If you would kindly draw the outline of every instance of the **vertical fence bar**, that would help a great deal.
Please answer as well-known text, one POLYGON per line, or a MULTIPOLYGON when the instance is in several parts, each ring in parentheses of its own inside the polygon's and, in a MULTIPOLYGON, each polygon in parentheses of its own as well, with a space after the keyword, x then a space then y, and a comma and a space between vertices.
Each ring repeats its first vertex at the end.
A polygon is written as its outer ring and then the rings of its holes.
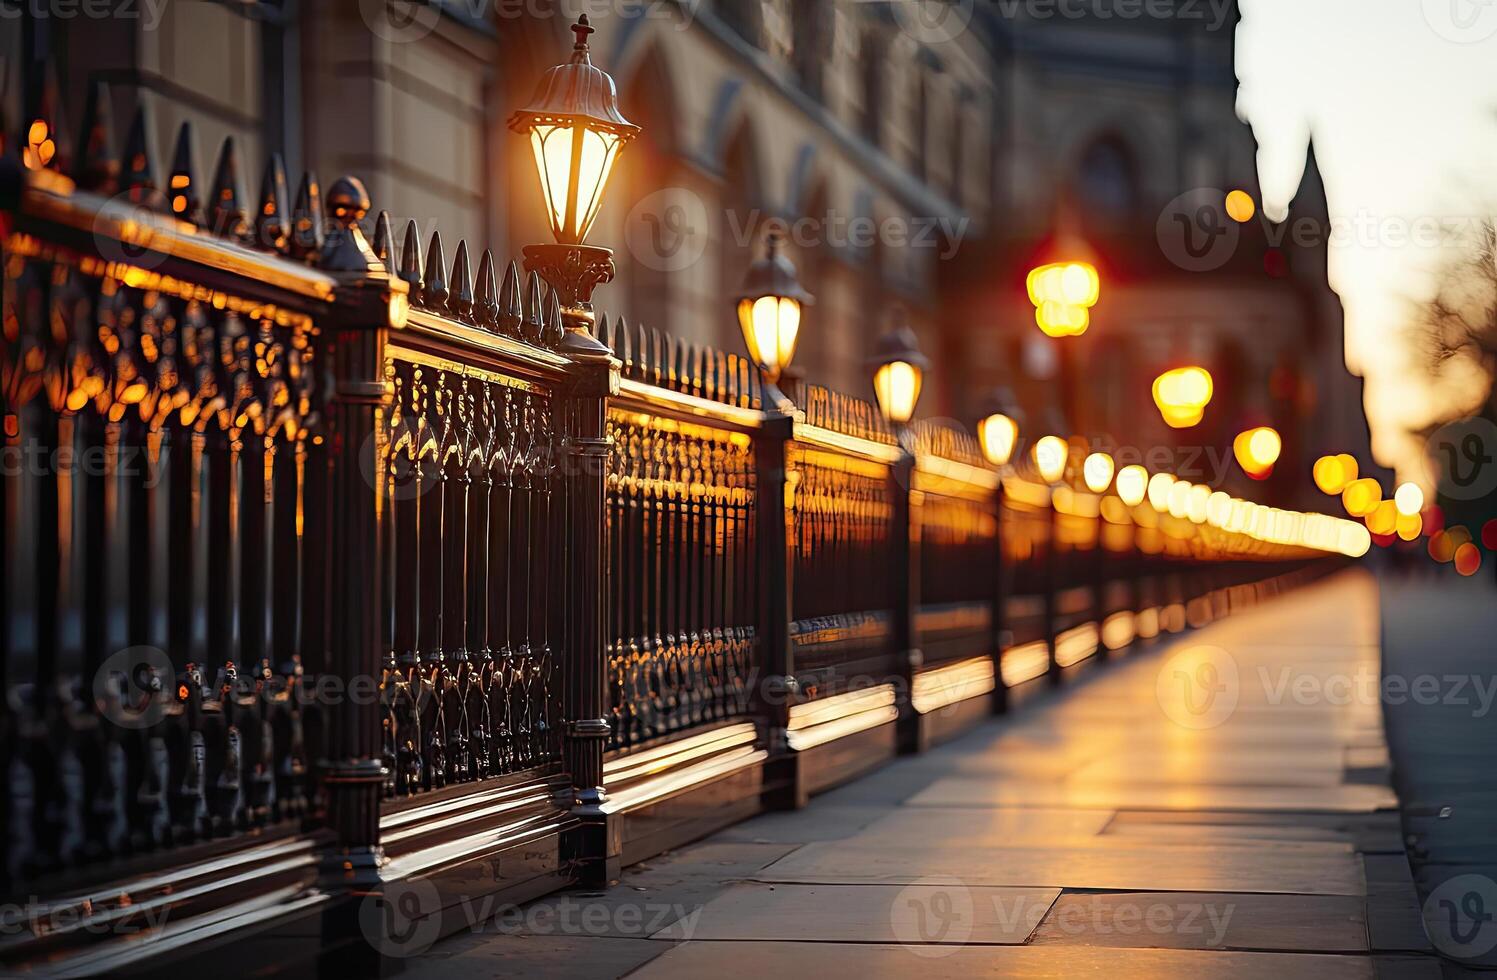
POLYGON ((890 470, 889 485, 892 509, 890 530, 893 646, 898 674, 898 747, 902 753, 920 752, 925 748, 920 717, 913 704, 914 683, 923 661, 916 624, 920 603, 920 563, 919 556, 921 521, 918 512, 920 496, 913 486, 917 460, 914 450, 907 448, 890 470))
POLYGON ((1008 706, 1007 687, 1003 677, 1002 666, 1004 633, 1006 626, 1006 606, 1009 590, 1005 575, 1008 564, 1005 560, 1003 526, 1005 503, 1005 481, 1000 477, 994 492, 993 505, 995 522, 993 543, 990 552, 991 559, 990 570, 992 577, 992 610, 990 618, 989 646, 994 672, 994 686, 992 694, 992 711, 996 714, 1006 711, 1008 706))

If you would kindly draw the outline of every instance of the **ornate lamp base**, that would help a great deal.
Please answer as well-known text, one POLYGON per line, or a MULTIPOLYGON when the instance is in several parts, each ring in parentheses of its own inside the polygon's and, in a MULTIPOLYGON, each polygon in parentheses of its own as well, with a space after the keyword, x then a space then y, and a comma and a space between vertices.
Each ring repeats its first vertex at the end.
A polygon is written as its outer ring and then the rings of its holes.
POLYGON ((595 320, 591 299, 595 286, 613 281, 615 273, 612 250, 596 246, 553 244, 539 244, 524 247, 522 251, 526 272, 534 271, 555 291, 566 333, 560 349, 566 353, 587 355, 610 354, 608 347, 593 336, 595 320))

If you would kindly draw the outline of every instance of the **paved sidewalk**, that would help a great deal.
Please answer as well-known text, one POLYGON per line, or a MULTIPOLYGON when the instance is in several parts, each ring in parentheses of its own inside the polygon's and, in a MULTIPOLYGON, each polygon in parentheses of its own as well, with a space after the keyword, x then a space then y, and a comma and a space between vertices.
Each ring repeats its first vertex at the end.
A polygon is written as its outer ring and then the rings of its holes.
POLYGON ((1357 978, 1441 976, 1422 931, 1388 777, 1379 701, 1343 692, 1344 683, 1378 667, 1377 586, 1368 575, 1351 571, 1098 671, 1071 688, 924 756, 908 758, 812 802, 807 810, 762 816, 629 872, 606 893, 566 893, 505 913, 407 963, 411 976, 450 979, 481 976, 867 978, 904 976, 1131 977, 1357 978))

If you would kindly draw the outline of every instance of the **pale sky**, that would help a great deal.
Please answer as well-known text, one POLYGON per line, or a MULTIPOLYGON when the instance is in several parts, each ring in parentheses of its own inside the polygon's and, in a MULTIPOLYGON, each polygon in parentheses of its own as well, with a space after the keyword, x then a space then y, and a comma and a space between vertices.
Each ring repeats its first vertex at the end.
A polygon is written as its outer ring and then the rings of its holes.
POLYGON ((1398 467, 1401 477, 1427 479, 1421 470, 1422 444, 1406 430, 1469 408, 1482 389, 1469 375, 1430 383, 1410 336, 1413 306, 1433 294, 1435 270, 1458 254, 1462 240, 1482 218, 1497 213, 1497 0, 1240 0, 1242 18, 1237 34, 1238 112, 1251 124, 1260 146, 1258 162, 1266 215, 1281 218, 1298 186, 1311 133, 1326 185, 1333 222, 1344 222, 1330 249, 1330 282, 1347 307, 1347 364, 1366 379, 1366 406, 1379 462, 1398 467))

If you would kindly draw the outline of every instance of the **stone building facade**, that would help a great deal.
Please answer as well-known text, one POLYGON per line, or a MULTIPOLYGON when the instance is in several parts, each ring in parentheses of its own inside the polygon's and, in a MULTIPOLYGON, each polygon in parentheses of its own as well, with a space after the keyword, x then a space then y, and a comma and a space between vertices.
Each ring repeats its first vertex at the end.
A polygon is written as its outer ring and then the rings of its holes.
MULTIPOLYGON (((109 81, 118 121, 149 105, 158 161, 169 160, 181 120, 194 122, 201 171, 230 134, 248 162, 280 149, 291 173, 360 174, 377 205, 441 234, 510 255, 548 236, 527 145, 505 126, 543 71, 568 51, 568 24, 585 11, 595 25, 593 60, 618 80, 623 110, 645 133, 623 154, 590 241, 618 250, 618 279, 598 292, 599 307, 695 341, 740 348, 730 300, 769 227, 779 225, 816 305, 806 316, 797 366, 807 377, 865 395, 870 342, 896 314, 908 317, 936 366, 921 412, 972 421, 983 393, 1000 382, 1015 386, 1033 415, 1064 407, 1076 429, 1122 445, 1229 444, 1238 426, 1268 422, 1309 435, 1287 449, 1297 482, 1316 451, 1365 451, 1358 385, 1341 366, 1341 309, 1325 284, 1324 248, 1278 241, 1279 229, 1258 216, 1235 230, 1234 247, 1206 268, 1174 239, 1173 214, 1237 187, 1257 198, 1252 134, 1234 114, 1233 4, 1142 5, 1155 16, 1099 17, 1104 5, 902 0, 386 0, 141 0, 131 17, 7 17, 0 24, 6 120, 23 115, 25 79, 45 60, 76 120, 90 78, 109 81), (1096 262, 1104 285, 1090 332, 1071 341, 1048 341, 1037 332, 1023 288, 1025 271, 1040 260, 1076 257, 1096 262), (1164 430, 1148 394, 1157 372, 1185 361, 1210 366, 1221 384, 1209 426, 1183 433, 1164 430)), ((1313 168, 1296 209, 1326 210, 1313 168)))

